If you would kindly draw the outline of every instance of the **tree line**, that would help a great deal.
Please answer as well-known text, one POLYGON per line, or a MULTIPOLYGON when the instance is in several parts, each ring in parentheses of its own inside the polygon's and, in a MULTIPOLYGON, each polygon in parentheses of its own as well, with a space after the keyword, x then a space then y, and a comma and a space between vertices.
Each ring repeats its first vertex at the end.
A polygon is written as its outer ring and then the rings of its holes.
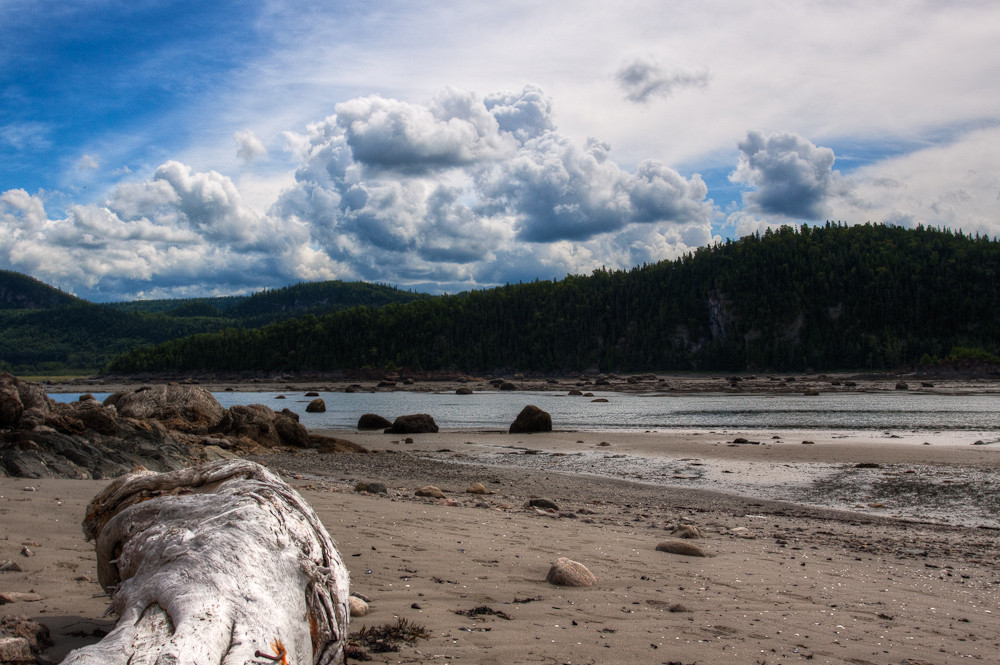
POLYGON ((947 230, 872 224, 858 226, 830 223, 821 226, 785 227, 699 249, 678 259, 621 270, 595 270, 591 275, 525 283, 376 307, 360 306, 322 315, 308 315, 256 328, 234 328, 133 349, 108 364, 109 373, 195 371, 293 371, 374 368, 445 369, 474 372, 535 371, 777 370, 892 369, 930 359, 948 358, 955 348, 1000 355, 1000 292, 994 287, 1000 265, 1000 242, 947 230))

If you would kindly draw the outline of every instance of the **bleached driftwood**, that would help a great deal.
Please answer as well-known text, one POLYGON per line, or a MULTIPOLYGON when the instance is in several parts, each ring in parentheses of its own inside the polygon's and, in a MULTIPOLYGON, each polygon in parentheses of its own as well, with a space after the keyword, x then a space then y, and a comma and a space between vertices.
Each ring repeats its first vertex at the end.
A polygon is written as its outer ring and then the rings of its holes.
POLYGON ((294 490, 265 468, 245 460, 227 460, 169 473, 134 472, 117 480, 91 500, 84 523, 84 533, 96 542, 99 582, 112 595, 113 606, 120 618, 116 626, 101 642, 69 653, 62 665, 127 664, 270 665, 283 657, 289 665, 343 663, 348 623, 348 573, 331 538, 310 506, 294 490))

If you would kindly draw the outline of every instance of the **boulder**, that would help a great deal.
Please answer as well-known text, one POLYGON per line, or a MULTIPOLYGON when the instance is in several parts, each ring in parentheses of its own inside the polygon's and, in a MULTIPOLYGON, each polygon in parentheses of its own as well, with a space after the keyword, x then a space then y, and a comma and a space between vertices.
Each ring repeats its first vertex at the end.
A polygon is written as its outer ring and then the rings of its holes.
POLYGON ((587 587, 595 585, 597 581, 597 577, 582 564, 561 556, 551 567, 546 578, 547 582, 554 585, 576 587, 587 587))
POLYGON ((550 414, 533 405, 527 405, 519 414, 508 430, 512 434, 519 433, 546 432, 552 432, 552 423, 550 414))
POLYGON ((445 498, 444 492, 436 486, 428 485, 419 488, 414 492, 415 496, 439 499, 445 498))
POLYGON ((357 429, 362 430, 384 430, 392 426, 392 423, 387 419, 379 415, 369 413, 367 414, 363 414, 359 419, 357 425, 357 429))
POLYGON ((142 387, 134 390, 114 393, 105 400, 105 405, 114 405, 120 417, 144 420, 158 420, 169 430, 195 434, 206 434, 218 428, 227 413, 210 392, 204 388, 188 385, 161 385, 142 387))
POLYGON ((324 401, 320 398, 315 398, 306 406, 306 411, 312 413, 322 413, 326 411, 326 406, 324 401))
POLYGON ((458 395, 469 395, 473 394, 473 390, 467 387, 463 386, 456 389, 455 394, 458 395))
POLYGON ((18 426, 23 413, 28 410, 33 410, 38 414, 37 418, 43 420, 49 413, 54 402, 46 396, 42 387, 38 384, 21 380, 11 374, 4 372, 0 374, 0 429, 10 428, 18 426))
POLYGON ((387 428, 384 433, 401 434, 430 433, 437 433, 439 430, 433 418, 427 414, 412 414, 401 416, 396 418, 391 427, 387 428))

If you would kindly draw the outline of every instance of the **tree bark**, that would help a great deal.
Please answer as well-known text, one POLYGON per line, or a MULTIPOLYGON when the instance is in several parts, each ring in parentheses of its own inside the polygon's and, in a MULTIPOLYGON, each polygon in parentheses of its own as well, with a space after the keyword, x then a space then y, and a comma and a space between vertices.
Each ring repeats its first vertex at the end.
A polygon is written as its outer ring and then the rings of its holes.
POLYGON ((348 624, 348 574, 334 543, 315 513, 297 492, 264 467, 245 460, 226 460, 164 474, 136 472, 114 481, 91 501, 83 524, 87 539, 95 539, 99 582, 112 595, 112 606, 120 618, 115 628, 101 642, 69 653, 62 665, 173 665, 235 665, 282 662, 292 665, 330 665, 343 663, 348 624))

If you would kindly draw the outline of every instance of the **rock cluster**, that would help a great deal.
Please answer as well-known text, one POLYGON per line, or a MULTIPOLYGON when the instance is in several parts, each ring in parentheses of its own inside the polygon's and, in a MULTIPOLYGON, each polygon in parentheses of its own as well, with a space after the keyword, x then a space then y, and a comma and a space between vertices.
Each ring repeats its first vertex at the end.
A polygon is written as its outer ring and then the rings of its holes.
POLYGON ((193 464, 243 454, 263 454, 280 447, 307 448, 323 447, 324 442, 308 433, 296 414, 288 410, 276 412, 264 405, 239 405, 226 410, 208 390, 197 386, 176 384, 142 387, 112 394, 102 403, 85 394, 78 402, 58 403, 47 396, 42 386, 3 372, 0 376, 0 476, 90 478, 113 478, 139 465, 155 471, 177 470, 193 464))

